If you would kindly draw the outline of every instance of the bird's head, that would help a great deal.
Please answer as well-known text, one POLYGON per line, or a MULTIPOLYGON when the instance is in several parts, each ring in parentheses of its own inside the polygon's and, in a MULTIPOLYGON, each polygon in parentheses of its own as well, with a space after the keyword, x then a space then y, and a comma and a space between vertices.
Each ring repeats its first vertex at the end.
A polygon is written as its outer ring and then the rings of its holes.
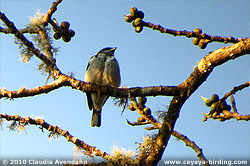
POLYGON ((97 55, 101 53, 107 55, 114 56, 114 51, 115 51, 117 47, 107 47, 102 49, 95 55, 97 55))

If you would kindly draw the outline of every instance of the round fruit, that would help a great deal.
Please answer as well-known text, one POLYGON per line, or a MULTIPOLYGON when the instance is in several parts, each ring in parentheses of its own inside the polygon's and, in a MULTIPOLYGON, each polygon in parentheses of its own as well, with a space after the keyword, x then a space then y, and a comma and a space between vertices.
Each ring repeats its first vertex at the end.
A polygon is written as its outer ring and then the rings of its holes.
POLYGON ((135 17, 130 15, 126 15, 125 17, 125 21, 129 23, 131 23, 134 19, 135 17))
POLYGON ((142 11, 138 11, 136 14, 136 17, 139 18, 143 19, 144 17, 144 13, 142 11))
POLYGON ((136 26, 139 26, 142 20, 141 18, 136 18, 134 22, 135 27, 136 26))
POLYGON ((198 28, 197 28, 193 31, 196 33, 202 34, 200 33, 202 33, 202 29, 198 28))
POLYGON ((143 117, 138 117, 137 120, 137 122, 145 122, 147 120, 143 117))
POLYGON ((59 32, 55 32, 57 33, 54 33, 53 37, 55 37, 53 38, 57 40, 61 38, 61 34, 59 32))
POLYGON ((208 44, 201 41, 205 39, 201 39, 198 45, 199 45, 200 49, 205 49, 207 45, 208 44))
POLYGON ((217 106, 217 102, 214 102, 211 106, 211 111, 217 111, 215 110, 217 106))
POLYGON ((211 99, 213 102, 217 102, 219 100, 219 96, 217 94, 213 94, 211 97, 211 99))
POLYGON ((62 22, 60 26, 62 28, 68 30, 70 26, 70 23, 65 21, 66 22, 62 22))
POLYGON ((129 110, 134 111, 136 110, 133 105, 134 104, 130 103, 129 108, 129 110))
POLYGON ((135 31, 138 33, 142 32, 143 28, 143 26, 137 26, 136 28, 135 26, 135 31))
POLYGON ((231 110, 231 106, 230 105, 226 105, 224 109, 230 111, 231 110))
POLYGON ((68 35, 63 35, 62 38, 64 42, 69 42, 71 39, 72 38, 68 35))
POLYGON ((135 7, 131 7, 130 10, 131 16, 135 16, 138 11, 139 10, 135 7))
POLYGON ((138 104, 142 105, 142 106, 146 103, 147 99, 145 96, 142 96, 138 97, 138 104))
POLYGON ((151 113, 151 112, 150 108, 145 107, 143 110, 145 114, 150 115, 151 113))
POLYGON ((74 37, 75 33, 75 31, 70 29, 69 28, 68 32, 71 37, 74 37))
POLYGON ((199 38, 194 38, 193 40, 193 44, 196 45, 198 45, 200 40, 199 38))

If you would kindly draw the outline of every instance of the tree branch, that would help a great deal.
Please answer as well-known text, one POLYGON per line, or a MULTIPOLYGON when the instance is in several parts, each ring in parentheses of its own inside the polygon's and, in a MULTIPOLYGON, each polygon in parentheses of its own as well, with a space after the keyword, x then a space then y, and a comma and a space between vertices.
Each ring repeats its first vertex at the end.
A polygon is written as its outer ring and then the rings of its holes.
POLYGON ((44 93, 46 94, 54 90, 64 86, 67 86, 68 82, 66 81, 68 80, 63 77, 59 77, 61 78, 54 81, 49 84, 42 86, 30 89, 25 89, 27 88, 22 87, 17 91, 9 91, 4 89, 0 89, 0 99, 3 98, 10 98, 10 99, 26 97, 31 97, 37 95, 44 94, 44 93))
POLYGON ((57 6, 63 1, 61 0, 57 0, 57 1, 52 3, 52 5, 46 14, 43 21, 50 24, 53 28, 53 30, 60 31, 60 28, 51 18, 53 14, 57 9, 57 6))
POLYGON ((42 54, 39 50, 34 47, 33 43, 28 40, 15 26, 13 22, 12 22, 6 17, 4 13, 0 12, 0 18, 5 24, 8 27, 12 34, 14 34, 16 38, 20 40, 24 45, 28 47, 33 54, 41 60, 48 66, 49 66, 55 70, 59 71, 59 70, 55 64, 55 59, 52 61, 42 54))
POLYGON ((176 131, 174 131, 173 130, 172 135, 181 140, 185 143, 186 143, 186 146, 188 146, 192 148, 196 153, 198 158, 202 161, 205 162, 205 165, 208 166, 209 164, 208 160, 206 158, 203 153, 201 148, 199 148, 199 146, 193 141, 192 141, 186 136, 176 131))
POLYGON ((44 51, 44 55, 52 62, 53 62, 53 58, 52 47, 49 41, 49 38, 46 32, 46 29, 44 25, 41 25, 38 29, 38 31, 42 41, 43 41, 44 46, 45 50, 44 51))
POLYGON ((53 75, 56 80, 46 85, 30 89, 20 88, 20 90, 16 91, 9 91, 4 89, 0 89, 0 99, 5 97, 6 98, 10 98, 12 99, 17 98, 28 97, 42 94, 51 92, 52 91, 61 87, 65 87, 68 86, 74 89, 79 90, 83 92, 93 92, 95 93, 108 95, 112 97, 122 97, 129 98, 127 97, 148 96, 156 96, 160 95, 165 96, 172 96, 180 94, 180 89, 174 86, 165 86, 143 87, 121 88, 115 88, 108 86, 102 86, 85 82, 66 75, 61 73, 57 71, 53 73, 53 75))
POLYGON ((52 3, 52 5, 46 14, 43 21, 45 22, 49 22, 49 19, 50 21, 53 14, 57 9, 57 6, 64 0, 57 0, 57 1, 52 3))
MULTIPOLYGON (((154 126, 152 127, 144 128, 148 130, 159 129, 162 127, 162 124, 154 118, 151 114, 151 112, 148 113, 143 110, 147 107, 144 108, 139 104, 136 102, 135 98, 131 98, 132 104, 134 109, 136 109, 143 118, 148 121, 143 121, 131 122, 127 120, 127 123, 130 125, 135 126, 148 124, 152 124, 154 126)), ((208 160, 205 157, 203 153, 201 148, 198 147, 198 145, 196 145, 194 141, 192 141, 186 136, 176 131, 172 131, 171 134, 173 136, 181 140, 186 143, 186 146, 188 146, 192 148, 197 154, 197 157, 202 161, 203 161, 206 166, 210 165, 209 164, 208 160)), ((151 153, 156 151, 155 150, 153 147, 151 151, 151 153)), ((143 152, 138 156, 143 156, 143 152)), ((141 163, 144 161, 140 161, 141 163)))
MULTIPOLYGON (((37 34, 38 32, 38 31, 32 28, 28 27, 26 28, 17 30, 22 34, 28 33, 33 34, 37 34)), ((12 34, 11 30, 9 29, 0 27, 0 33, 11 34, 12 34)))
MULTIPOLYGON (((101 86, 93 85, 82 82, 71 77, 68 77, 69 84, 63 86, 70 86, 74 89, 76 89, 80 90, 84 92, 88 91, 89 92, 97 92, 100 94, 109 94, 110 96, 117 97, 126 97, 147 96, 151 96, 164 95, 171 96, 180 94, 181 89, 174 86, 166 86, 148 87, 142 88, 138 87, 127 89, 126 87, 125 89, 119 88, 120 89, 109 87, 105 87, 101 88, 101 86)), ((14 23, 9 20, 4 14, 0 12, 0 18, 7 26, 11 32, 13 34, 29 48, 32 53, 33 53, 48 66, 51 66, 53 69, 53 71, 59 71, 59 72, 54 73, 55 78, 57 78, 57 79, 62 76, 64 77, 67 75, 62 74, 57 67, 55 63, 55 59, 54 58, 51 60, 43 54, 37 49, 33 46, 33 43, 26 39, 18 30, 15 26, 14 23)), ((3 91, 1 92, 5 94, 0 97, 18 98, 16 97, 25 97, 25 95, 21 95, 15 92, 10 95, 10 90, 8 93, 4 93, 8 91, 1 90, 3 91)), ((44 92, 37 91, 33 92, 33 88, 32 91, 31 95, 27 93, 25 94, 28 96, 32 96, 36 93, 38 94, 45 93, 52 90, 48 90, 44 92)), ((53 13, 54 9, 52 10, 48 10, 52 13, 51 14, 47 14, 47 19, 53 13)), ((56 1, 58 2, 57 4, 61 1, 56 1)))
POLYGON ((230 96, 234 94, 239 91, 241 91, 241 90, 250 86, 250 81, 249 81, 245 83, 235 87, 229 92, 224 95, 223 98, 219 99, 221 100, 225 100, 230 96))
POLYGON ((55 133, 53 134, 58 134, 66 138, 66 140, 85 150, 87 155, 91 157, 93 153, 95 156, 99 156, 103 158, 108 161, 111 161, 112 163, 112 158, 110 155, 105 152, 100 151, 98 148, 94 147, 93 147, 89 145, 77 138, 71 135, 68 131, 64 130, 57 126, 54 126, 46 122, 42 119, 38 118, 34 119, 29 117, 23 118, 17 115, 14 115, 0 114, 0 121, 1 119, 5 119, 8 121, 17 121, 25 125, 29 124, 32 125, 41 126, 42 129, 45 129, 49 131, 55 133))
MULTIPOLYGON (((153 144, 153 149, 146 160, 146 165, 156 165, 161 158, 166 147, 171 134, 175 131, 173 131, 176 122, 179 116, 180 110, 185 102, 198 88, 208 77, 215 67, 228 61, 250 53, 250 39, 236 39, 231 37, 225 38, 217 36, 210 36, 204 33, 181 31, 176 31, 164 28, 159 25, 155 25, 148 22, 141 21, 141 26, 145 26, 161 32, 177 36, 195 37, 201 39, 205 39, 227 43, 228 42, 236 43, 234 45, 217 50, 204 57, 199 63, 187 80, 177 86, 165 86, 125 88, 114 88, 107 86, 100 86, 84 82, 68 76, 61 73, 55 64, 56 62, 54 58, 51 59, 47 57, 34 47, 33 43, 28 40, 15 26, 4 14, 0 12, 0 18, 9 29, 2 29, 3 33, 11 33, 25 45, 34 54, 48 66, 52 67, 54 72, 53 75, 57 80, 47 85, 27 90, 24 87, 17 91, 7 91, 3 89, 0 92, 0 98, 6 97, 10 98, 27 97, 49 92, 64 86, 69 86, 83 92, 94 92, 100 94, 104 94, 115 97, 125 97, 129 98, 139 96, 155 96, 159 95, 174 96, 170 104, 167 114, 164 118, 164 123, 160 123, 150 115, 144 113, 142 109, 138 107, 139 113, 144 116, 155 126, 160 129, 156 138, 153 144)), ((70 135, 68 131, 65 131, 56 126, 53 126, 45 122, 41 119, 23 118, 17 115, 12 115, 0 114, 0 120, 2 118, 7 120, 18 121, 25 124, 39 125, 46 129, 57 133, 65 137, 69 141, 81 147, 91 155, 93 152, 96 156, 100 156, 109 161, 113 161, 108 154, 86 144, 82 141, 70 135)), ((51 18, 52 14, 56 11, 56 6, 63 0, 57 0, 48 11, 44 19, 45 25, 48 21, 53 26, 51 18)), ((189 140, 186 136, 178 135, 185 140, 189 140)), ((225 116, 229 113, 225 111, 225 116)), ((198 148, 197 152, 202 149, 198 148)))
POLYGON ((8 98, 12 99, 16 98, 29 97, 42 94, 46 94, 52 91, 62 87, 70 87, 74 89, 79 90, 83 92, 92 92, 100 94, 105 94, 114 97, 125 97, 127 98, 131 96, 159 96, 157 95, 171 96, 179 94, 179 89, 175 87, 162 86, 148 87, 143 87, 121 88, 115 88, 108 86, 102 86, 94 84, 84 82, 58 72, 54 72, 54 76, 56 80, 46 85, 37 87, 36 88, 28 89, 22 87, 17 91, 11 91, 3 89, 0 89, 0 99, 3 98, 8 98))
MULTIPOLYGON (((248 115, 240 115, 237 110, 236 105, 235 99, 234 98, 232 94, 230 95, 231 99, 231 103, 233 111, 233 112, 230 111, 231 109, 230 105, 228 110, 225 106, 224 109, 222 109, 223 107, 220 106, 223 101, 226 101, 223 98, 227 96, 230 92, 229 92, 221 99, 217 102, 216 107, 220 107, 218 109, 214 108, 215 112, 211 107, 211 110, 209 114, 204 114, 205 116, 203 120, 204 121, 205 121, 209 118, 215 119, 219 119, 222 122, 226 121, 224 120, 229 120, 235 118, 237 120, 243 120, 247 121, 250 120, 250 114, 248 115)), ((243 84, 241 85, 247 85, 245 84, 247 83, 243 84)), ((240 87, 243 89, 243 86, 240 87)), ((236 88, 232 89, 235 90, 235 89, 236 88)))
POLYGON ((203 83, 204 83, 214 68, 228 61, 250 53, 250 38, 245 40, 237 43, 233 45, 216 50, 206 56, 200 61, 198 65, 187 79, 187 80, 177 86, 184 90, 183 93, 178 96, 173 97, 168 110, 167 114, 164 118, 163 126, 159 131, 154 144, 155 152, 149 155, 146 161, 147 165, 156 165, 161 158, 170 137, 172 131, 179 116, 180 110, 185 102, 198 88, 203 83))
POLYGON ((218 119, 223 122, 223 121, 228 120, 234 118, 237 120, 246 120, 246 121, 250 120, 250 115, 241 115, 237 112, 235 100, 233 96, 235 93, 245 88, 249 87, 250 83, 250 81, 248 82, 247 82, 238 86, 235 86, 231 91, 227 93, 219 100, 215 102, 216 106, 212 108, 213 105, 211 105, 211 109, 209 113, 207 114, 203 113, 205 116, 203 120, 203 122, 207 120, 208 118, 217 119, 218 119), (230 96, 231 98, 231 103, 233 111, 234 112, 230 112, 231 108, 231 106, 227 105, 225 100, 230 96), (223 115, 220 114, 222 113, 223 115))
POLYGON ((234 118, 237 120, 242 120, 249 121, 250 119, 250 115, 241 115, 235 112, 231 112, 227 110, 223 110, 222 113, 222 115, 219 115, 215 117, 212 118, 215 119, 220 119, 218 120, 222 121, 228 120, 234 118))
POLYGON ((144 108, 143 108, 138 104, 137 103, 135 100, 135 98, 131 98, 131 100, 135 109, 137 110, 139 114, 145 118, 147 118, 145 119, 151 123, 151 124, 157 128, 161 128, 162 126, 162 124, 158 121, 151 115, 151 111, 147 113, 147 112, 144 111, 144 108))
POLYGON ((160 31, 162 33, 171 34, 169 35, 178 36, 186 36, 188 38, 193 38, 206 39, 211 41, 222 42, 226 44, 227 43, 236 43, 242 41, 247 39, 245 38, 238 38, 230 37, 212 36, 205 33, 199 33, 192 31, 188 31, 184 30, 182 31, 178 31, 171 29, 169 29, 165 28, 158 24, 158 25, 153 24, 149 22, 143 22, 142 20, 142 25, 146 27, 151 28, 151 29, 160 31))
POLYGON ((206 43, 201 43, 202 45, 205 44, 209 43, 213 41, 221 42, 226 43, 236 43, 248 39, 246 38, 239 38, 229 37, 213 36, 202 33, 202 30, 198 28, 197 28, 193 31, 185 31, 187 30, 179 31, 165 28, 158 24, 159 25, 156 25, 152 23, 143 21, 144 15, 145 14, 141 11, 137 11, 139 10, 135 7, 132 7, 130 10, 130 14, 126 15, 125 16, 125 21, 132 24, 135 28, 135 30, 138 34, 139 33, 143 30, 143 27, 151 28, 153 30, 157 30, 163 33, 175 36, 185 36, 188 38, 196 38, 200 40, 200 39, 204 40, 200 42, 204 42, 206 43))
MULTIPOLYGON (((127 123, 132 126, 139 126, 143 125, 152 124, 148 121, 144 122, 131 122, 127 120, 127 123)), ((158 129, 158 128, 157 127, 157 129, 158 129)))

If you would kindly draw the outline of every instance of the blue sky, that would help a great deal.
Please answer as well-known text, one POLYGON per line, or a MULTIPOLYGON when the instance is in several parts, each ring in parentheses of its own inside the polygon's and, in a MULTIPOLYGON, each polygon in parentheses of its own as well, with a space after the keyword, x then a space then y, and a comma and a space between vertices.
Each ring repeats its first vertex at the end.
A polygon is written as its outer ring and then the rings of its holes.
MULTIPOLYGON (((136 34, 131 24, 124 22, 124 15, 129 14, 130 7, 135 6, 140 10, 144 11, 145 15, 144 21, 148 21, 170 29, 191 31, 198 27, 208 34, 213 35, 240 37, 249 37, 249 1, 166 1, 142 1, 108 0, 100 2, 96 0, 65 0, 58 6, 58 10, 53 16, 58 22, 67 21, 71 22, 71 28, 77 33, 70 43, 65 43, 60 40, 54 42, 54 46, 61 48, 57 56, 57 64, 63 73, 74 72, 77 79, 83 80, 87 63, 90 57, 104 47, 109 46, 114 46, 118 47, 115 53, 121 67, 121 86, 125 85, 130 87, 139 86, 177 85, 186 80, 198 62, 209 52, 231 44, 214 43, 209 44, 207 48, 202 50, 192 44, 192 40, 184 37, 175 37, 145 28, 142 33, 136 34)), ((59 126, 85 142, 109 153, 113 145, 134 150, 137 146, 134 142, 141 142, 143 136, 151 132, 145 130, 141 127, 130 127, 125 120, 136 121, 139 113, 126 110, 121 117, 122 108, 114 107, 111 97, 103 108, 101 128, 92 128, 90 122, 92 113, 88 109, 85 94, 70 88, 65 87, 44 95, 10 101, 1 99, 1 113, 17 114, 23 117, 30 116, 43 116, 48 123, 59 126)), ((206 158, 221 158, 230 159, 249 158, 249 122, 231 120, 222 123, 218 121, 210 119, 206 122, 202 122, 203 114, 209 112, 209 108, 205 106, 200 96, 210 97, 214 92, 222 96, 236 86, 249 81, 249 56, 246 55, 215 68, 209 77, 184 105, 181 111, 180 116, 174 129, 187 136, 203 149, 206 158)), ((1 158, 12 157, 23 157, 72 158, 74 153, 74 146, 62 137, 57 140, 53 139, 49 141, 47 132, 43 133, 35 126, 27 126, 27 133, 19 134, 15 132, 11 132, 5 127, 9 124, 5 122, 0 132, 0 154, 1 158)), ((21 87, 31 88, 45 84, 46 76, 42 76, 36 68, 40 61, 34 57, 29 63, 20 63, 18 46, 13 43, 13 35, 0 34, 1 76, 0 86, 10 90, 17 90, 21 87)), ((19 1, 0 1, 0 9, 10 20, 14 22, 17 28, 23 28, 29 23, 29 16, 33 16, 38 8, 45 14, 51 5, 51 0, 21 0, 19 1)), ((172 137, 164 154, 164 158, 196 158, 194 151, 172 137)), ((239 114, 249 114, 249 88, 235 94, 239 114)), ((153 111, 165 109, 172 97, 149 97, 147 104, 153 111)))

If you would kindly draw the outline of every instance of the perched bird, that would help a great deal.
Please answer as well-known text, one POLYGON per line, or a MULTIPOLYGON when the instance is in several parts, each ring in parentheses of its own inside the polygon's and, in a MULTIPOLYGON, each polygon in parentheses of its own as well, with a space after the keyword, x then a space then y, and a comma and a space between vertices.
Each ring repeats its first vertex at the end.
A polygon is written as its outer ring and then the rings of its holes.
MULTIPOLYGON (((118 62, 115 58, 114 56, 114 52, 116 49, 116 47, 110 48, 112 47, 107 47, 102 49, 97 53, 97 54, 91 57, 87 66, 85 77, 85 82, 89 83, 93 83, 99 85, 108 85, 114 87, 119 87, 120 85, 120 71, 118 62)), ((93 110, 91 125, 93 127, 95 126, 100 127, 101 123, 101 114, 102 108, 109 96, 105 95, 100 95, 97 93, 86 93, 87 96, 88 106, 90 110, 94 109, 93 110)))

